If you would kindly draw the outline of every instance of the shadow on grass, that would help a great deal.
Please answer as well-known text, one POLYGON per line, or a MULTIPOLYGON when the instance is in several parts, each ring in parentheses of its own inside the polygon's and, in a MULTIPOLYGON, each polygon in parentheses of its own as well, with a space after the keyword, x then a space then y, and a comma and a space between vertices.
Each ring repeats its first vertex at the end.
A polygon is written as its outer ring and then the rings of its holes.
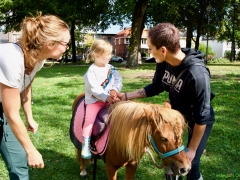
MULTIPOLYGON (((39 151, 43 156, 45 164, 44 169, 36 169, 30 168, 29 171, 30 179, 39 180, 51 180, 78 180, 82 179, 79 174, 80 172, 79 165, 76 160, 72 157, 67 156, 51 150, 45 149, 39 149, 39 151)), ((163 170, 160 170, 154 167, 154 165, 150 163, 146 157, 140 164, 135 174, 135 178, 134 179, 138 180, 147 179, 151 180, 160 179, 163 177, 163 170), (152 171, 147 170, 147 168, 151 168, 152 165, 152 171)), ((100 159, 97 160, 96 180, 107 180, 106 169, 106 164, 100 159)), ((93 164, 87 164, 86 171, 87 169, 88 176, 86 180, 93 180, 93 164)), ((119 169, 117 177, 118 180, 125 180, 125 167, 119 169)))
POLYGON ((29 171, 30 179, 39 180, 65 180, 69 179, 70 180, 79 179, 79 166, 76 160, 75 159, 65 155, 56 152, 48 149, 38 149, 39 151, 42 155, 44 160, 45 166, 43 169, 37 169, 29 168, 29 171))

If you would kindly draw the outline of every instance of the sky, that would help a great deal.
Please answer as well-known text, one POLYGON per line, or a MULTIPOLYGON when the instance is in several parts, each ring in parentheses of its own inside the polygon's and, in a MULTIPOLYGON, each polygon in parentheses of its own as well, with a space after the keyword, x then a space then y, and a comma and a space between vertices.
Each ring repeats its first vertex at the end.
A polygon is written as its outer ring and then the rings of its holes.
MULTIPOLYGON (((123 28, 120 27, 122 26, 116 25, 110 25, 112 26, 108 29, 104 31, 104 33, 111 34, 116 34, 121 31, 122 31, 124 27, 130 27, 129 24, 127 24, 123 26, 123 28)), ((101 34, 101 31, 97 31, 100 32, 101 34)))

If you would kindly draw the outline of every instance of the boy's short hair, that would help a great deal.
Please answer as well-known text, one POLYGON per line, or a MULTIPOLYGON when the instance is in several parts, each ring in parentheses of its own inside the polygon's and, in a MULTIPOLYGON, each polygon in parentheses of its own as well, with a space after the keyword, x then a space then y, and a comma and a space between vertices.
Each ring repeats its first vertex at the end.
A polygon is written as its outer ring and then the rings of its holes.
POLYGON ((149 30, 148 37, 149 38, 152 45, 156 46, 156 49, 158 49, 164 46, 172 53, 176 53, 180 48, 180 35, 179 31, 173 24, 169 23, 160 23, 149 30))

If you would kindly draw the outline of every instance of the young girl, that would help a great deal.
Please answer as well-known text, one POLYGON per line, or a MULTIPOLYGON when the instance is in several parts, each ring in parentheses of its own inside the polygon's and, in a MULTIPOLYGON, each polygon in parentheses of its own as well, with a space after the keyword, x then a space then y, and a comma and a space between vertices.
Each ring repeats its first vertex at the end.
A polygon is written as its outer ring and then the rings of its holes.
POLYGON ((120 92, 122 88, 122 78, 119 73, 112 65, 108 64, 111 58, 112 46, 109 42, 101 39, 96 39, 92 45, 89 53, 87 58, 87 62, 92 61, 94 62, 89 68, 84 76, 85 86, 85 98, 86 110, 85 123, 83 127, 83 137, 84 141, 81 152, 82 158, 87 159, 91 159, 90 144, 92 129, 95 119, 99 111, 102 107, 111 103, 114 103, 118 101, 117 92, 120 92))

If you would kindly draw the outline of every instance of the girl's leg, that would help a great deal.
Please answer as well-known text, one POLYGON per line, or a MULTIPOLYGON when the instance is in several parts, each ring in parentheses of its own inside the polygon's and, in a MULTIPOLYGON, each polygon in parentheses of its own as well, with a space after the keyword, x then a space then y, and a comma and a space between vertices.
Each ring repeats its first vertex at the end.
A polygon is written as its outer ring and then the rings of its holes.
POLYGON ((101 102, 97 102, 93 104, 87 104, 86 107, 86 111, 85 120, 83 128, 83 136, 88 137, 90 137, 92 132, 92 128, 95 121, 97 115, 100 109, 105 106, 105 103, 101 102))
POLYGON ((93 104, 90 104, 86 105, 86 111, 85 120, 83 128, 83 137, 84 141, 82 146, 82 150, 81 152, 82 158, 86 159, 90 159, 91 158, 90 145, 91 136, 92 132, 92 128, 95 121, 97 115, 99 111, 105 104, 106 103, 101 102, 97 102, 93 104))

